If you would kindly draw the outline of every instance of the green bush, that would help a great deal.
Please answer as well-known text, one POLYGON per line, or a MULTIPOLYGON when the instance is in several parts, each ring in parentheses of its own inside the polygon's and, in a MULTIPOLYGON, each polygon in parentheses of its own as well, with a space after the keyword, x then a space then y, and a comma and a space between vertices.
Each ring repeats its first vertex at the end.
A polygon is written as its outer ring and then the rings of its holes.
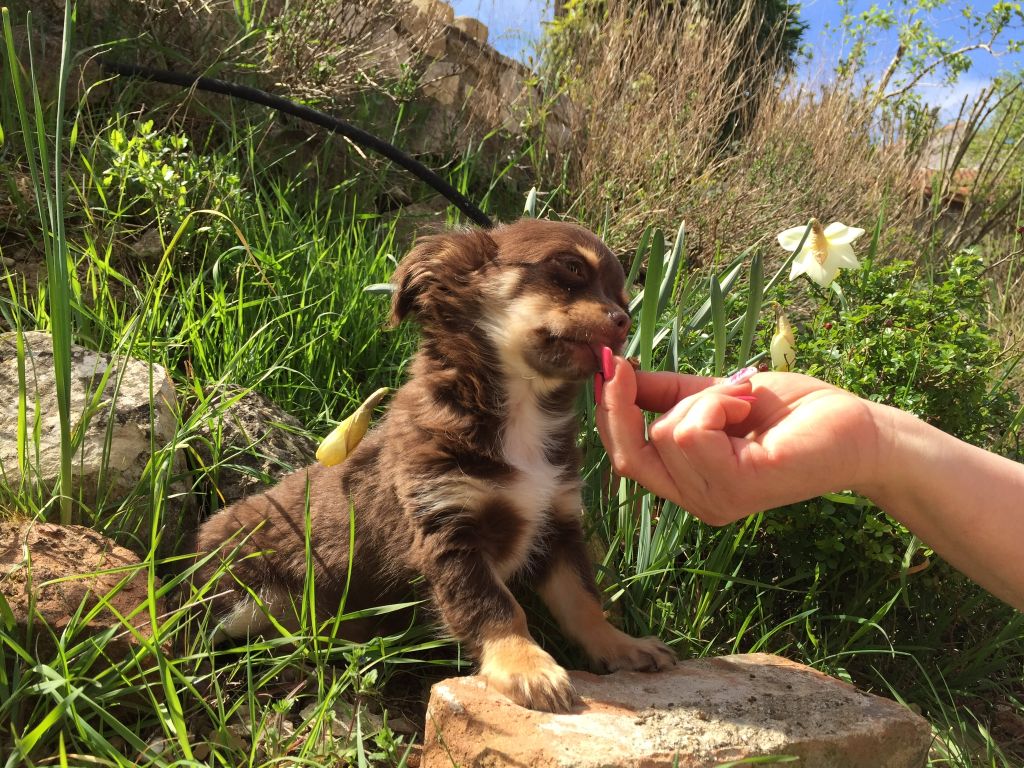
POLYGON ((153 119, 136 123, 129 131, 120 120, 101 133, 96 145, 93 161, 100 170, 98 190, 103 209, 127 215, 140 223, 156 222, 162 229, 173 231, 190 212, 199 208, 222 209, 225 203, 242 195, 239 173, 224 156, 203 156, 191 150, 187 136, 154 129, 153 119))
MULTIPOLYGON (((845 306, 836 301, 822 302, 798 333, 799 369, 844 388, 864 398, 898 407, 961 439, 987 447, 993 445, 1010 423, 1018 403, 1014 391, 1006 386, 1000 368, 1001 345, 987 325, 987 291, 982 262, 969 251, 955 256, 945 271, 929 280, 919 275, 908 261, 866 268, 844 280, 845 306)), ((850 504, 821 499, 775 511, 766 518, 765 530, 777 539, 777 547, 797 567, 871 571, 881 565, 898 566, 917 543, 905 528, 872 506, 854 499, 850 504)), ((805 282, 791 284, 788 291, 792 298, 804 291, 805 282)))
POLYGON ((969 442, 985 445, 998 436, 1012 418, 1014 393, 1004 386, 999 368, 1001 347, 993 329, 988 327, 988 287, 983 277, 984 263, 970 251, 954 256, 946 270, 931 280, 922 279, 906 261, 864 270, 845 289, 849 307, 844 311, 831 304, 820 308, 806 344, 801 346, 808 372, 849 389, 862 397, 893 405, 917 415, 941 429, 969 442))

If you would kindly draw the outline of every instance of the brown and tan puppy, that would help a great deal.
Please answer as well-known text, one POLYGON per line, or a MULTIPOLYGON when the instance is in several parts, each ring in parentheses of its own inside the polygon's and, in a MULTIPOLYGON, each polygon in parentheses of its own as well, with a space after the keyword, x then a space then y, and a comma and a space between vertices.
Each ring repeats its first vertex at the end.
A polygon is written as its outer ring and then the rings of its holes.
MULTIPOLYGON (((595 664, 604 669, 656 670, 675 663, 674 654, 656 638, 633 639, 606 622, 583 538, 575 400, 582 382, 599 370, 600 347, 622 348, 630 323, 621 265, 599 238, 577 225, 526 219, 491 231, 463 231, 422 238, 394 272, 393 322, 413 315, 423 329, 410 380, 394 396, 386 416, 342 464, 328 468, 316 465, 295 472, 266 493, 241 501, 210 518, 200 529, 198 550, 232 557, 214 600, 218 636, 239 637, 269 627, 264 609, 283 622, 292 623, 306 577, 307 499, 316 605, 328 617, 337 611, 348 577, 350 509, 354 510, 355 542, 346 612, 408 600, 410 581, 420 576, 442 623, 479 660, 481 676, 520 705, 559 712, 570 708, 576 696, 565 670, 531 638, 523 611, 506 585, 514 581, 534 587, 567 636, 580 644, 595 664), (248 592, 260 596, 262 610, 248 592)), ((350 636, 375 631, 373 626, 352 627, 350 636)), ((210 562, 204 572, 208 578, 219 564, 210 562)))

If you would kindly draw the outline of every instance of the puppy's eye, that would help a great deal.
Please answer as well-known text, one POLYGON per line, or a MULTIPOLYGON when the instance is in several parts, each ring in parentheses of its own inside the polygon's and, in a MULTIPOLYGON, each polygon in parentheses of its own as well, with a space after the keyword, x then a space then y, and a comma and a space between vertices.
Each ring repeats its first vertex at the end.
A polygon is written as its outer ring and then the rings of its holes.
POLYGON ((560 261, 560 265, 564 274, 574 282, 583 282, 586 278, 585 268, 580 260, 576 258, 567 258, 560 261))

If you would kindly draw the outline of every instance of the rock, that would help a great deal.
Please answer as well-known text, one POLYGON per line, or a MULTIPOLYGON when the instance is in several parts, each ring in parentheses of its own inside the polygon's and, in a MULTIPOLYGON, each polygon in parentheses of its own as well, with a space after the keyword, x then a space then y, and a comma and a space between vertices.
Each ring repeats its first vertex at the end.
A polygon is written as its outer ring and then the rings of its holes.
MULTIPOLYGON (((148 597, 146 569, 135 555, 94 530, 76 525, 65 526, 21 520, 0 521, 0 593, 12 610, 15 635, 24 641, 32 623, 34 644, 53 648, 54 638, 64 632, 85 601, 85 612, 97 605, 98 598, 105 596, 106 604, 87 622, 80 623, 74 637, 66 639, 65 648, 87 637, 96 637, 115 627, 113 638, 104 644, 104 653, 111 658, 123 658, 139 642, 130 627, 146 638, 151 636, 149 613, 145 607, 148 597), (34 602, 34 613, 29 614, 30 593, 34 602), (130 625, 117 618, 117 613, 126 618, 130 625)), ((164 604, 156 598, 158 616, 164 613, 164 604)))
POLYGON ((570 674, 584 703, 571 714, 550 714, 523 709, 487 687, 480 678, 466 677, 442 681, 433 687, 428 710, 422 768, 465 766, 553 768, 702 768, 760 755, 795 755, 803 768, 914 768, 924 767, 931 739, 930 724, 894 701, 867 694, 805 666, 775 656, 754 654, 686 661, 671 671, 655 674, 622 672, 604 677, 576 671, 570 674))
POLYGON ((414 59, 413 42, 402 35, 394 28, 383 28, 372 31, 372 43, 374 64, 383 75, 397 80, 404 76, 404 68, 411 65, 414 59))
POLYGON ((442 58, 446 52, 445 28, 454 21, 454 9, 442 0, 412 0, 406 5, 402 21, 405 28, 415 42, 418 49, 429 58, 436 59, 442 58))
POLYGON ((460 76, 463 68, 454 63, 435 61, 428 65, 421 77, 420 82, 422 93, 444 107, 453 107, 460 100, 461 84, 460 76))
POLYGON ((227 388, 212 395, 203 418, 193 445, 220 500, 226 505, 271 485, 284 475, 315 460, 317 442, 306 433, 298 419, 286 412, 260 393, 236 388, 227 388), (215 456, 213 449, 217 444, 220 449, 215 456))
POLYGON ((485 45, 488 39, 488 27, 476 18, 465 16, 458 16, 453 19, 451 25, 480 44, 485 45))
POLYGON ((443 0, 410 0, 408 5, 422 21, 422 23, 429 24, 451 24, 455 17, 454 10, 448 3, 443 0))
MULTIPOLYGON (((151 512, 148 487, 139 488, 151 458, 153 445, 159 449, 173 442, 177 427, 175 389, 163 367, 128 357, 117 357, 71 345, 70 417, 72 434, 81 438, 73 456, 73 496, 79 506, 78 515, 117 508, 116 514, 104 520, 117 530, 120 541, 142 552, 148 547, 151 512)), ((59 479, 61 442, 51 335, 39 332, 24 332, 28 445, 23 472, 18 457, 18 415, 20 388, 17 353, 17 333, 0 334, 0 478, 16 493, 40 487, 45 495, 55 489, 59 479), (32 432, 38 431, 38 447, 32 432)), ((187 486, 173 480, 165 511, 163 544, 167 552, 191 530, 187 486)), ((173 475, 182 476, 186 465, 180 448, 174 454, 173 475)))
POLYGON ((155 225, 142 232, 138 238, 130 247, 132 253, 138 258, 150 265, 154 266, 158 264, 161 260, 165 251, 164 245, 161 238, 159 230, 155 225))
POLYGON ((526 73, 514 67, 509 67, 498 77, 498 95, 502 103, 506 105, 504 120, 502 125, 504 129, 514 133, 519 131, 524 120, 529 119, 529 112, 528 108, 532 91, 527 87, 526 73))

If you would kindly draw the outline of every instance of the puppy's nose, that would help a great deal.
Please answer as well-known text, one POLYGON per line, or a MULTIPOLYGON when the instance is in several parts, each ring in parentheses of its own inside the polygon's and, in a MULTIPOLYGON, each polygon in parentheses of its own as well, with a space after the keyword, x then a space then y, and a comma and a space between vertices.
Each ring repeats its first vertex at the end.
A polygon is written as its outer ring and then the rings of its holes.
POLYGON ((629 329, 631 325, 631 320, 629 315, 623 310, 619 308, 608 310, 608 317, 612 325, 616 328, 618 332, 624 335, 629 329))

